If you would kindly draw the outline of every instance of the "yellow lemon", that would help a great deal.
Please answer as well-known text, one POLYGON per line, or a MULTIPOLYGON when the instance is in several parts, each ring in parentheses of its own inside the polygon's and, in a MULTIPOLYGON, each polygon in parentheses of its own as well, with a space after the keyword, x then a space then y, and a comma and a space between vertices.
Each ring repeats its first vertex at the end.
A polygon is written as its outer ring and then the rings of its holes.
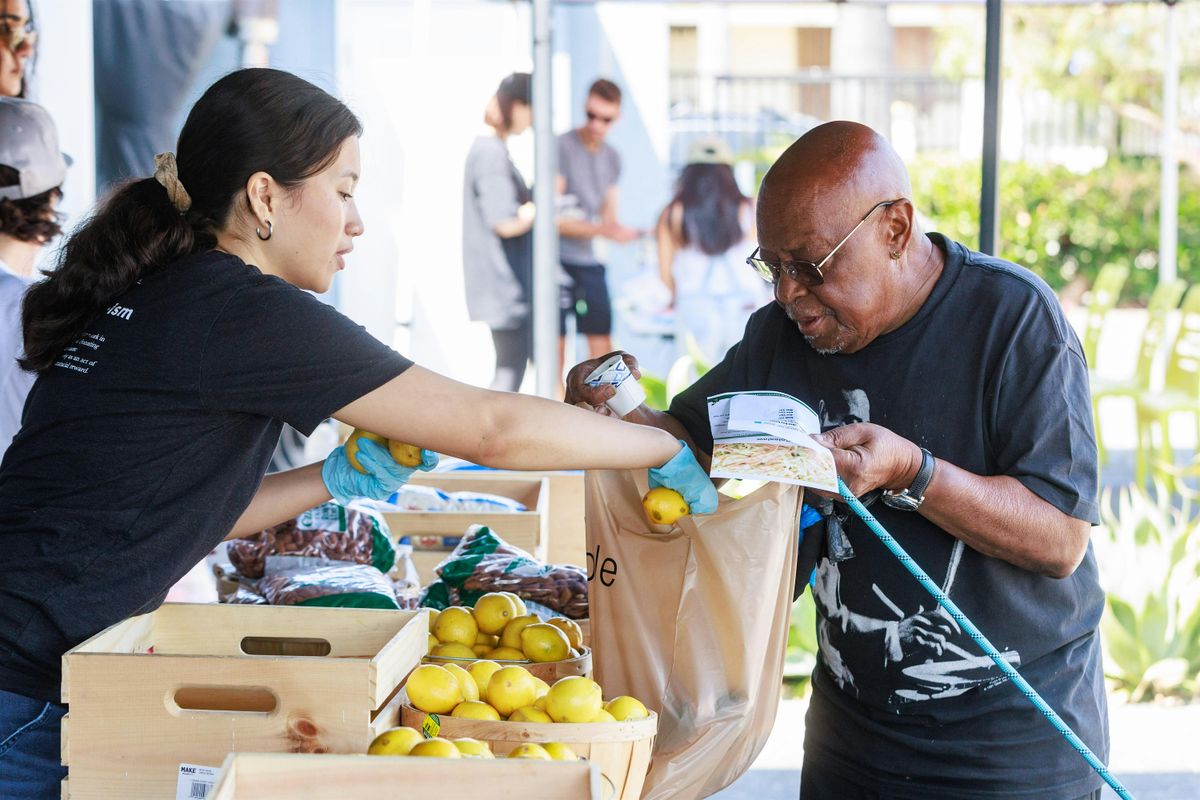
POLYGON ((629 696, 620 696, 608 701, 603 708, 610 713, 616 721, 637 720, 647 718, 649 713, 645 706, 636 698, 629 696))
POLYGON ((413 670, 405 685, 410 700, 414 707, 426 712, 440 714, 449 713, 455 706, 464 701, 460 685, 453 674, 440 665, 424 664, 413 670))
POLYGON ((468 647, 474 646, 478 631, 477 626, 470 609, 459 606, 455 606, 445 609, 440 613, 433 632, 441 643, 459 643, 468 647))
POLYGON ((521 631, 529 625, 542 623, 542 619, 536 614, 527 614, 513 618, 506 626, 501 634, 500 642, 501 646, 521 650, 521 631))
POLYGON ((541 745, 533 743, 525 743, 512 750, 508 755, 509 758, 521 758, 545 760, 552 760, 551 756, 541 745))
POLYGON ((480 698, 478 687, 470 673, 460 665, 451 663, 442 665, 457 679, 465 701, 478 701, 480 698))
POLYGON ((428 620, 428 630, 431 635, 434 631, 435 625, 440 613, 440 611, 436 609, 428 609, 429 613, 428 620))
POLYGON ((474 609, 474 615, 480 632, 493 635, 501 633, 507 624, 516 616, 516 606, 511 597, 500 593, 493 592, 483 595, 476 603, 474 609))
POLYGON ((536 698, 543 698, 549 691, 550 685, 540 678, 534 675, 534 680, 537 687, 536 692, 536 698))
POLYGON ((554 760, 574 761, 579 760, 578 756, 570 747, 565 744, 556 742, 544 743, 541 745, 554 760))
POLYGON ((648 520, 655 524, 670 525, 675 523, 680 517, 687 516, 690 512, 689 507, 680 494, 665 487, 657 487, 649 491, 643 498, 643 507, 648 520))
POLYGON ((396 727, 387 730, 377 736, 370 744, 367 752, 371 755, 407 755, 415 744, 423 740, 423 735, 417 730, 410 727, 396 727))
POLYGON ((462 754, 452 741, 444 738, 439 737, 425 740, 415 745, 409 753, 410 756, 436 757, 457 759, 462 758, 462 754))
POLYGON ((487 743, 468 737, 458 738, 452 742, 464 757, 470 757, 490 759, 494 759, 495 757, 487 743))
POLYGON ((398 463, 404 466, 412 468, 420 465, 422 461, 421 448, 410 444, 401 443, 394 440, 388 440, 388 446, 389 454, 398 463))
POLYGON ((476 700, 472 701, 465 701, 454 708, 450 715, 453 717, 467 719, 499 721, 501 718, 498 712, 492 707, 486 703, 476 700))
POLYGON ((563 660, 569 657, 570 647, 566 634, 557 627, 543 623, 527 625, 521 632, 522 650, 529 659, 535 662, 543 663, 563 660))
POLYGON ((556 681, 546 696, 546 711, 555 722, 578 723, 591 722, 602 709, 602 691, 600 686, 590 679, 582 676, 569 676, 556 681))
POLYGON ((547 621, 547 624, 552 625, 562 630, 567 637, 571 648, 575 650, 580 650, 583 646, 583 637, 581 628, 577 623, 570 619, 555 617, 547 621))
POLYGON ((524 601, 517 594, 510 592, 500 592, 508 596, 513 600, 516 611, 514 616, 525 616, 529 613, 524 601))
POLYGON ((481 698, 486 696, 486 690, 491 677, 496 672, 500 670, 501 666, 493 661, 487 660, 477 661, 466 668, 476 683, 481 698))
POLYGON ((493 674, 487 686, 486 701, 491 705, 503 716, 507 717, 519 708, 532 705, 536 698, 536 685, 531 674, 523 668, 514 666, 501 669, 493 674))
POLYGON ((474 660, 476 656, 473 647, 456 642, 451 643, 439 644, 430 651, 429 655, 436 658, 456 658, 474 660))
POLYGON ((483 633, 482 631, 477 634, 475 645, 486 645, 490 647, 494 647, 499 646, 499 636, 483 633))
POLYGON ((386 437, 356 428, 347 439, 344 451, 348 461, 353 468, 363 474, 369 473, 361 464, 358 459, 359 439, 366 439, 375 442, 385 448, 388 448, 388 441, 386 437))
POLYGON ((601 709, 591 721, 592 723, 613 722, 617 721, 608 710, 601 709))
POLYGON ((546 707, 546 696, 542 695, 535 700, 533 704, 534 708, 541 711, 545 711, 546 707))
POLYGON ((432 634, 428 634, 427 645, 427 651, 431 652, 437 647, 441 644, 437 638, 432 634))
POLYGON ((509 647, 499 647, 491 650, 488 655, 490 659, 498 661, 512 661, 524 663, 528 662, 526 655, 522 650, 509 647))
POLYGON ((493 648, 491 646, 484 644, 476 644, 471 648, 475 657, 478 658, 486 658, 491 652, 493 648))
POLYGON ((533 706, 526 706, 516 710, 508 717, 508 721, 519 722, 544 723, 551 723, 552 721, 548 714, 543 710, 538 709, 533 706))

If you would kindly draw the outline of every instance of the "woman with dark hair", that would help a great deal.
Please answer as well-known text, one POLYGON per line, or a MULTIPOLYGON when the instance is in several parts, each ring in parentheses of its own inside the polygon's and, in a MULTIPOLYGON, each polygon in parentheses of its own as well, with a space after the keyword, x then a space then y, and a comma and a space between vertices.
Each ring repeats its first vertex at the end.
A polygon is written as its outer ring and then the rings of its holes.
POLYGON ((507 137, 525 132, 532 120, 530 101, 531 75, 515 72, 502 80, 485 111, 485 120, 493 133, 476 138, 468 154, 464 170, 463 261, 468 311, 472 320, 485 322, 491 330, 495 351, 495 369, 491 389, 517 392, 532 352, 531 298, 533 209, 529 187, 511 160, 507 147, 507 137))
MULTIPOLYGON (((364 228, 353 197, 359 176, 359 121, 341 102, 292 74, 250 68, 226 75, 206 91, 188 115, 174 154, 161 154, 154 177, 130 182, 115 192, 67 241, 56 269, 28 291, 23 308, 24 366, 38 373, 19 431, 0 465, 0 797, 56 796, 63 771, 59 764, 61 655, 76 644, 131 615, 153 610, 176 581, 223 539, 257 532, 331 499, 385 498, 412 476, 379 445, 360 443, 358 472, 340 446, 322 463, 262 477, 284 422, 306 434, 327 417, 398 440, 495 467, 521 469, 656 467, 650 478, 680 490, 698 514, 715 509, 715 490, 688 450, 666 432, 614 420, 545 399, 473 388, 422 369, 307 292, 325 292, 364 228)), ((437 456, 423 450, 421 468, 433 467, 437 456)))
POLYGON ((744 254, 753 249, 753 203, 738 187, 731 165, 733 159, 724 140, 716 137, 697 140, 689 150, 688 162, 679 177, 675 196, 660 215, 656 231, 661 279, 672 292, 672 304, 675 310, 677 355, 689 353, 689 337, 709 365, 718 363, 728 348, 740 340, 749 314, 771 299, 763 289, 764 284, 744 266, 744 254))
POLYGON ((0 0, 0 96, 25 98, 26 94, 29 67, 34 57, 37 36, 32 7, 27 0, 0 0))

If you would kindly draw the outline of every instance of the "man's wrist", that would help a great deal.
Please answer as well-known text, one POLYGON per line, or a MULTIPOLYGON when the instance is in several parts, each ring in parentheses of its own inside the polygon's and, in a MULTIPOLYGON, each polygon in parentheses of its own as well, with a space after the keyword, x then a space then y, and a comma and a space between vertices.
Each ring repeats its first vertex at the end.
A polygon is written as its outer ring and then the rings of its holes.
POLYGON ((893 492, 898 493, 907 489, 915 482, 923 461, 923 453, 921 447, 909 441, 909 451, 907 463, 896 482, 886 488, 893 492))

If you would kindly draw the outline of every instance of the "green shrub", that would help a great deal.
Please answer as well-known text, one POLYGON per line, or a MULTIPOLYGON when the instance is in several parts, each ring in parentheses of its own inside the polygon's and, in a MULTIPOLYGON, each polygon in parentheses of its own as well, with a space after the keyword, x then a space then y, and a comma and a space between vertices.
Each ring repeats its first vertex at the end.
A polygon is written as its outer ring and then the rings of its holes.
MULTIPOLYGON (((1132 267, 1122 298, 1123 302, 1144 303, 1157 281, 1158 253, 1159 163, 1153 159, 1110 160, 1105 166, 1081 176, 1061 166, 1003 163, 1000 172, 1000 256, 1032 269, 1057 290, 1074 281, 1090 286, 1101 266, 1114 261, 1132 267)), ((909 165, 917 209, 928 217, 931 228, 972 247, 978 247, 980 175, 980 162, 947 162, 924 157, 909 165)), ((1180 177, 1178 274, 1190 282, 1200 281, 1200 179, 1186 169, 1180 177)))

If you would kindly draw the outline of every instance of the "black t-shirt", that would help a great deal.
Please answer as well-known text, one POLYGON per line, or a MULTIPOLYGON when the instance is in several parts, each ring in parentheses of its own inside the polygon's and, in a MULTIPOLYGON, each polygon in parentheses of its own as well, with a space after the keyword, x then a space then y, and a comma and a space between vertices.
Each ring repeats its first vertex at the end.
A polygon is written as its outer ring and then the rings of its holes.
MULTIPOLYGON (((1097 463, 1086 366, 1080 346, 1050 288, 1029 271, 931 234, 930 239, 946 253, 945 268, 929 298, 913 319, 854 354, 816 354, 776 303, 754 313, 741 340, 719 365, 673 401, 671 409, 700 447, 712 451, 705 398, 722 392, 770 389, 791 394, 817 410, 824 430, 859 421, 879 424, 931 451, 936 457, 979 475, 1010 475, 1064 513, 1096 524, 1097 463)), ((854 556, 837 562, 828 547, 819 562, 815 586, 820 650, 805 746, 807 757, 878 784, 880 791, 939 797, 1002 797, 1074 798, 1100 785, 1087 765, 864 525, 853 516, 845 532, 854 556)), ((1072 576, 1061 580, 1046 578, 970 549, 919 514, 875 504, 870 509, 885 527, 1096 753, 1107 752, 1107 722, 1097 629, 1104 602, 1092 548, 1072 576)))
POLYGON ((129 616, 155 609, 171 586, 228 534, 260 485, 284 421, 307 435, 330 414, 402 373, 411 363, 334 309, 279 278, 267 276, 233 256, 213 251, 186 258, 148 275, 87 326, 85 334, 37 379, 27 402, 22 428, 0 464, 0 689, 48 700, 59 699, 60 655, 93 634, 129 616))

